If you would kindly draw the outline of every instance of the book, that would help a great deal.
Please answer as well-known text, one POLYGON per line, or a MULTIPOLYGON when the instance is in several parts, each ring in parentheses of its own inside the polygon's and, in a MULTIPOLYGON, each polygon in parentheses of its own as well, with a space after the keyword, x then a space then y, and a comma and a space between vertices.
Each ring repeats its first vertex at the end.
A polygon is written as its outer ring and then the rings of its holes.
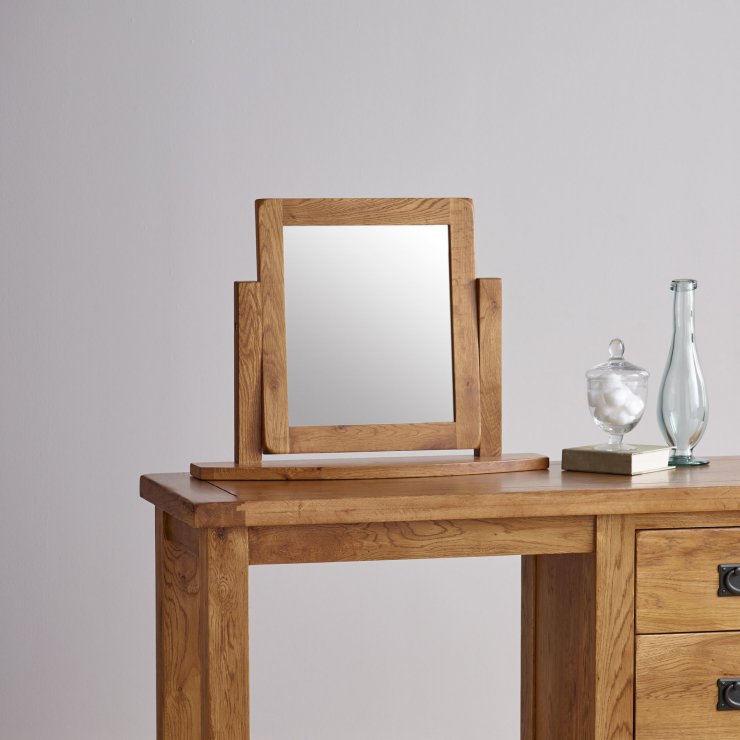
POLYGON ((625 449, 614 451, 605 449, 605 444, 562 449, 562 466, 563 470, 629 475, 634 475, 672 469, 669 465, 670 447, 647 445, 625 445, 625 449))

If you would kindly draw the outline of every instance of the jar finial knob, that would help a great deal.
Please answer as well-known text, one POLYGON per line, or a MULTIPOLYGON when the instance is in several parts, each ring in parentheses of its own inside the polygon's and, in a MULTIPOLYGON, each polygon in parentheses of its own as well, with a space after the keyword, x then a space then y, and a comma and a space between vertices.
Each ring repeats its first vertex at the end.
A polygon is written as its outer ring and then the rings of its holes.
POLYGON ((621 339, 615 338, 610 341, 609 347, 609 353, 610 359, 615 360, 619 360, 623 359, 625 349, 624 344, 621 339))

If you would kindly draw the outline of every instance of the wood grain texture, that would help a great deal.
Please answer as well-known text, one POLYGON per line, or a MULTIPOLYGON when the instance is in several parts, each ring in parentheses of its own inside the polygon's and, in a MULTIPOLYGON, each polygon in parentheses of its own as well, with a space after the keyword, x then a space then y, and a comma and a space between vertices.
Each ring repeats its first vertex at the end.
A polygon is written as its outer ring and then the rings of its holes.
POLYGON ((594 543, 594 523, 591 517, 575 518, 394 522, 347 525, 306 525, 298 527, 254 527, 249 530, 251 564, 275 564, 488 556, 535 553, 592 552, 594 543))
POLYGON ((453 449, 457 447, 455 422, 435 423, 355 425, 335 426, 303 426, 289 428, 291 452, 298 453, 376 451, 453 449))
POLYGON ((633 740, 634 620, 635 531, 628 517, 616 516, 598 516, 596 522, 596 545, 595 594, 596 604, 595 643, 595 688, 594 697, 595 719, 595 740, 633 740))
POLYGON ((197 555, 179 544, 168 539, 166 530, 170 516, 157 509, 155 542, 156 554, 157 732, 157 740, 201 740, 201 666, 198 639, 200 575, 197 555))
POLYGON ((728 511, 658 514, 639 514, 634 516, 632 520, 637 530, 654 529, 696 528, 709 527, 740 527, 740 512, 729 510, 728 511))
POLYGON ((199 639, 203 665, 202 698, 202 738, 209 740, 245 740, 249 738, 248 633, 248 537, 246 528, 210 529, 201 532, 201 615, 199 639))
POLYGON ((140 496, 157 506, 170 515, 191 526, 196 526, 197 511, 199 506, 207 504, 228 504, 237 502, 236 496, 217 487, 182 473, 165 473, 154 476, 140 476, 140 496))
POLYGON ((142 497, 196 526, 257 526, 427 520, 486 519, 555 516, 588 516, 612 514, 660 514, 740 511, 740 457, 719 457, 700 474, 687 469, 630 477, 568 472, 552 466, 547 470, 482 475, 376 480, 282 481, 219 481, 218 485, 195 480, 186 474, 144 475, 141 485, 142 497))
POLYGON ((637 637, 636 656, 636 739, 641 740, 736 740, 740 735, 740 711, 717 711, 717 679, 740 677, 740 632, 724 633, 660 635, 645 635, 637 637))
POLYGON ((478 293, 478 314, 481 433, 477 454, 483 456, 499 456, 502 450, 502 282, 499 278, 477 279, 478 293))
POLYGON ((643 531, 637 535, 637 579, 636 600, 638 633, 660 633, 740 630, 740 597, 719 597, 717 593, 719 580, 717 566, 721 564, 740 564, 740 528, 713 528, 709 529, 682 529, 643 531))
POLYGON ((158 509, 156 513, 157 725, 157 740, 248 740, 248 678, 247 587, 248 550, 246 529, 192 529, 158 509))
POLYGON ((199 558, 199 530, 172 516, 168 515, 164 515, 162 524, 165 540, 168 544, 183 548, 195 558, 199 558))
POLYGON ((283 233, 283 220, 282 201, 278 199, 256 201, 257 245, 257 256, 258 274, 261 285, 262 322, 263 446, 271 453, 289 453, 287 363, 285 315, 283 233))
POLYGON ((522 572, 522 740, 593 740, 595 731, 594 702, 594 649, 595 609, 594 596, 595 562, 593 555, 540 555, 523 558, 522 572))
POLYGON ((450 219, 450 199, 444 198, 320 198, 316 199, 282 199, 283 219, 284 225, 365 225, 403 224, 435 225, 448 224, 450 219))
POLYGON ((262 312, 259 282, 237 282, 234 287, 235 301, 235 331, 234 335, 235 387, 235 462, 241 465, 259 463, 262 458, 262 312))
POLYGON ((521 608, 520 657, 520 740, 536 740, 536 698, 535 687, 537 666, 536 651, 537 613, 536 609, 537 559, 537 555, 526 555, 521 557, 521 608))
POLYGON ((452 315, 452 343, 456 436, 458 449, 478 448, 481 428, 480 411, 480 386, 478 344, 478 332, 473 225, 473 204, 471 199, 457 198, 450 201, 450 268, 452 315))
POLYGON ((258 466, 236 466, 231 463, 191 463, 191 476, 207 481, 262 480, 341 480, 430 477, 499 473, 548 468, 548 458, 533 454, 511 454, 492 458, 459 455, 412 457, 399 457, 309 460, 287 462, 266 460, 258 466))

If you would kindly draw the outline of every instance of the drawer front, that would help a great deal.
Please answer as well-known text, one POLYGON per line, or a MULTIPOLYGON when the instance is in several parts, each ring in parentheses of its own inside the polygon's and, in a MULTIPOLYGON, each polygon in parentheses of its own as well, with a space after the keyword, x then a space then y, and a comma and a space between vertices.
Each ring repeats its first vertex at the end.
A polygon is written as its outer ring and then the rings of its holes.
POLYGON ((636 695, 635 740, 738 740, 740 736, 740 710, 718 711, 718 678, 740 678, 740 633, 727 632, 711 634, 671 635, 638 635, 636 646, 636 695))
MULTIPOLYGON (((654 530, 638 532, 637 539, 636 626, 637 633, 698 632, 724 630, 740 630, 740 596, 718 596, 719 578, 718 566, 740 564, 740 528, 654 530)), ((740 576, 729 581, 734 585, 740 587, 740 576)))

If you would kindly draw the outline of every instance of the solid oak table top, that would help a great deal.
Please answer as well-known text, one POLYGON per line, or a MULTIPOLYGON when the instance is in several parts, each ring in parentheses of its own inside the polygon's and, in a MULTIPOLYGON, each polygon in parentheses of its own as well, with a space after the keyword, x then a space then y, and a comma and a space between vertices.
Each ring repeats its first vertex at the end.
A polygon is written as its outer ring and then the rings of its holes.
POLYGON ((141 496, 170 514, 194 527, 270 526, 407 521, 516 518, 701 512, 740 511, 740 457, 715 457, 709 466, 662 471, 632 477, 562 471, 556 461, 548 470, 449 477, 370 480, 305 481, 200 481, 185 473, 145 475, 141 479, 141 496))

